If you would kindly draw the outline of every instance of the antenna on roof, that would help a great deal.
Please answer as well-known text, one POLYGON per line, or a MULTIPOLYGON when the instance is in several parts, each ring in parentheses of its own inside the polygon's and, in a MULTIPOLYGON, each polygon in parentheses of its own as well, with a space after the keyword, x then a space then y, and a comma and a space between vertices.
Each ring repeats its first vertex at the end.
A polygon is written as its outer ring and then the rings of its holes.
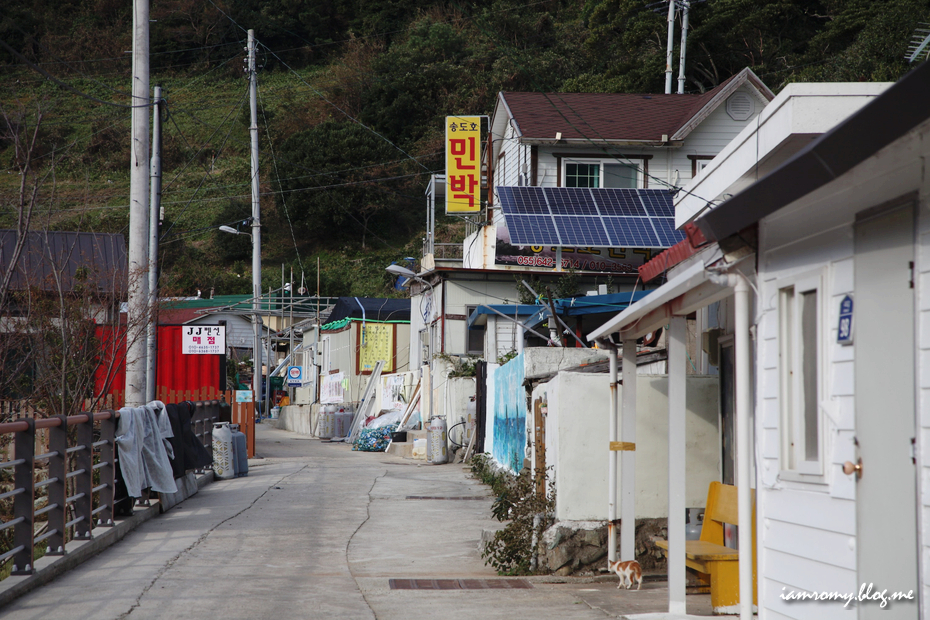
POLYGON ((930 24, 924 23, 920 23, 921 28, 915 29, 908 50, 908 54, 904 57, 910 62, 914 62, 920 55, 924 53, 930 43, 930 24))

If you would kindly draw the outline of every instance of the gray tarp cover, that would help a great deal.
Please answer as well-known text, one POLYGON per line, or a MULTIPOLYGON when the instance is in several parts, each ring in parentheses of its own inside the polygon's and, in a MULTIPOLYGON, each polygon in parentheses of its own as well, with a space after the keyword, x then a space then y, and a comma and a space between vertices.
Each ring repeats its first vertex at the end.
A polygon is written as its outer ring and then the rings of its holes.
POLYGON ((142 489, 150 488, 154 491, 164 493, 175 493, 177 490, 169 458, 174 456, 169 440, 173 434, 164 403, 160 401, 152 401, 143 407, 121 408, 116 440, 119 450, 120 468, 129 497, 141 497, 142 489))

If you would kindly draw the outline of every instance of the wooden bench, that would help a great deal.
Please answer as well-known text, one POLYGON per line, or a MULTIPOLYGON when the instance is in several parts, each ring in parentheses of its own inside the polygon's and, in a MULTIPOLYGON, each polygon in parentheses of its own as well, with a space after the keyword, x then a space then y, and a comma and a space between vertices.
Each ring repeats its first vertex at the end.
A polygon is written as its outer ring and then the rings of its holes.
MULTIPOLYGON (((700 539, 685 541, 686 566, 696 571, 700 580, 710 585, 711 601, 715 614, 739 613, 739 585, 738 554, 737 550, 724 546, 724 523, 739 525, 738 518, 737 487, 716 482, 712 482, 709 487, 700 539)), ((757 593, 755 559, 756 536, 755 517, 755 500, 753 491, 752 525, 753 569, 753 603, 757 605, 757 593)), ((668 556, 668 541, 656 539, 655 543, 668 556)))

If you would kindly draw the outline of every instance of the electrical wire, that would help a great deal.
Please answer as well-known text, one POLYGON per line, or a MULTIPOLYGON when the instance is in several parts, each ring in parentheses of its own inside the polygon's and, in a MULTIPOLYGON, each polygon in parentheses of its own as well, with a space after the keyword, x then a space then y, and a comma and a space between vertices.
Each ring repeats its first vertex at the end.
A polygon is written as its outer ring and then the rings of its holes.
POLYGON ((95 102, 112 107, 129 109, 136 108, 147 108, 152 106, 151 100, 141 104, 122 104, 104 100, 79 90, 67 84, 61 80, 53 76, 18 52, 0 38, 0 45, 19 60, 57 85, 72 93, 95 102))
MULTIPOLYGON (((197 187, 194 194, 181 210, 164 232, 161 237, 162 240, 170 233, 172 228, 178 223, 187 211, 193 201, 193 198, 203 185, 206 180, 211 176, 211 171, 205 168, 205 173, 197 187)), ((227 123, 232 116, 233 112, 238 112, 243 106, 248 95, 248 90, 243 95, 237 108, 229 112, 222 123, 227 123)), ((217 152, 221 154, 228 140, 233 128, 231 127, 219 148, 217 152)), ((211 138, 217 133, 215 131, 211 138)))
MULTIPOLYGON (((265 130, 272 157, 274 173, 277 178, 278 186, 281 187, 281 181, 277 161, 270 130, 265 112, 264 100, 261 91, 259 91, 259 98, 261 105, 263 122, 265 126, 265 130)), ((293 226, 287 206, 286 197, 282 195, 281 200, 283 208, 287 221, 299 267, 301 272, 304 273, 304 267, 302 261, 293 226)))

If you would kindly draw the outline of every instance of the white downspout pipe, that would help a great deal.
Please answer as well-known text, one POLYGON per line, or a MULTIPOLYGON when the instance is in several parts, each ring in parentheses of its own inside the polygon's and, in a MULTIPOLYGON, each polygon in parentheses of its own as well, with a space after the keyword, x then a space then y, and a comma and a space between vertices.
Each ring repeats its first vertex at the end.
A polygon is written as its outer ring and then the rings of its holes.
POLYGON ((738 514, 739 525, 738 532, 740 620, 751 620, 753 616, 753 562, 751 478, 750 462, 751 444, 750 426, 751 422, 751 380, 750 371, 751 365, 750 330, 751 324, 750 311, 750 288, 744 277, 731 274, 730 279, 735 291, 735 387, 737 439, 737 462, 738 514))

